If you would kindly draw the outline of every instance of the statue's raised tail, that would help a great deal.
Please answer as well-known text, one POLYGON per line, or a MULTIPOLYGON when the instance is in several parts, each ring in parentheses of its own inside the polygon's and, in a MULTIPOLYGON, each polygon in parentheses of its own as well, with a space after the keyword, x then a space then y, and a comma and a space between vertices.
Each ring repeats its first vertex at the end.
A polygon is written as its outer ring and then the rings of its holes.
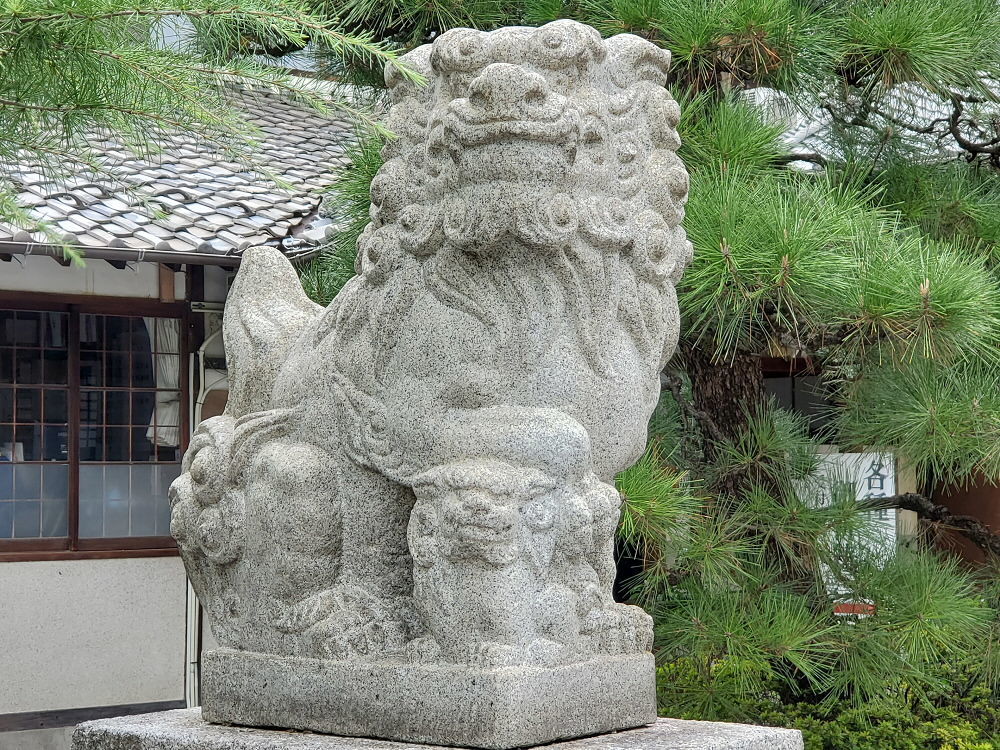
POLYGON ((238 418, 250 413, 269 409, 271 393, 281 367, 302 332, 319 317, 322 308, 308 299, 292 265, 280 251, 272 247, 260 246, 247 249, 227 300, 224 317, 224 338, 230 385, 226 414, 238 418))

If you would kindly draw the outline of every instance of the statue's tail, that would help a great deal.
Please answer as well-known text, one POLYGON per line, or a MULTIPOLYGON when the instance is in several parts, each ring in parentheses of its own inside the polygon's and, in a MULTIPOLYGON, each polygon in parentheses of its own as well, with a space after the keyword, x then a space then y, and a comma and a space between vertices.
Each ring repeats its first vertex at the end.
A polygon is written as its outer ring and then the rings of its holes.
POLYGON ((224 338, 230 385, 226 414, 238 418, 249 413, 269 410, 272 391, 280 369, 302 332, 319 318, 322 308, 308 299, 292 265, 279 250, 264 245, 247 249, 226 303, 224 318, 224 338))

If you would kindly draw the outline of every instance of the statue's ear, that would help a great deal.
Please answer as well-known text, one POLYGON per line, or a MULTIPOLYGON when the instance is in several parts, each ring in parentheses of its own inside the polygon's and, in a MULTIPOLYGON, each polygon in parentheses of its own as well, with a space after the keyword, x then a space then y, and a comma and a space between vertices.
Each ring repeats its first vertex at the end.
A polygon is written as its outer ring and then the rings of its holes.
POLYGON ((322 308, 308 299, 292 265, 280 251, 269 246, 247 248, 225 306, 223 331, 230 385, 226 414, 238 418, 248 413, 269 409, 272 391, 279 371, 302 332, 319 317, 322 308))

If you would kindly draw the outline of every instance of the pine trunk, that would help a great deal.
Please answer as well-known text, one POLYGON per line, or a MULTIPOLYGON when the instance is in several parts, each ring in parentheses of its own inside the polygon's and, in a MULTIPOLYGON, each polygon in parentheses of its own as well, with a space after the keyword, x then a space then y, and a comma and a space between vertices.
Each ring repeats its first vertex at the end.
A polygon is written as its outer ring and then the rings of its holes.
MULTIPOLYGON (((751 412, 764 400, 763 376, 758 358, 745 354, 738 354, 733 358, 718 362, 712 360, 710 352, 699 348, 685 348, 684 359, 691 381, 693 402, 696 409, 710 419, 718 433, 715 437, 731 440, 738 439, 747 424, 746 413, 751 412)), ((712 430, 703 430, 709 439, 706 448, 706 459, 711 460, 715 453, 711 434, 712 430)))

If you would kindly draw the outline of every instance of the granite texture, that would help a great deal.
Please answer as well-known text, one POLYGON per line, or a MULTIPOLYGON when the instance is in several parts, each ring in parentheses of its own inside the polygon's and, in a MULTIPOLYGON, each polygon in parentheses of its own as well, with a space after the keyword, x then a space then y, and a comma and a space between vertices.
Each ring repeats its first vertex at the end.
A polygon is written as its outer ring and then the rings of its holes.
POLYGON ((473 669, 462 665, 343 661, 280 657, 221 649, 207 655, 202 664, 203 688, 215 697, 213 704, 204 706, 204 719, 253 726, 279 726, 308 729, 341 735, 372 737, 444 745, 466 744, 495 750, 541 744, 569 737, 648 725, 656 720, 653 657, 649 654, 603 656, 554 668, 533 666, 473 669))
POLYGON ((449 712, 455 698, 426 698, 422 711, 442 724, 422 740, 458 745, 513 746, 619 728, 653 718, 652 621, 643 610, 613 601, 614 537, 621 501, 612 480, 645 450, 647 421, 658 399, 660 371, 677 344, 679 319, 674 288, 692 252, 681 227, 688 175, 676 154, 679 107, 664 87, 670 54, 633 35, 604 39, 588 26, 564 19, 536 29, 452 30, 405 57, 429 82, 423 87, 387 72, 392 102, 387 125, 399 136, 384 147, 385 163, 371 184, 371 222, 358 241, 357 275, 325 310, 307 300, 287 259, 273 248, 248 249, 226 306, 224 329, 231 388, 226 413, 199 426, 171 492, 172 532, 221 646, 247 655, 238 668, 256 692, 252 712, 223 680, 205 680, 205 713, 217 722, 259 722, 406 738, 391 707, 413 699, 423 676, 451 669, 516 723, 509 734, 466 724, 449 712), (622 681, 610 707, 592 721, 573 709, 542 717, 516 681, 481 677, 491 670, 518 669, 552 693, 600 694, 609 657, 614 664, 642 663, 643 674, 622 681), (369 691, 366 673, 400 675, 370 705, 370 723, 356 729, 346 710, 369 691), (331 662, 317 671, 345 679, 325 690, 316 679, 305 692, 288 657, 331 662))
MULTIPOLYGON (((80 725, 75 732, 72 750, 424 750, 426 746, 375 740, 306 733, 213 725, 202 721, 199 708, 94 721, 80 725)), ((652 726, 548 745, 549 750, 802 750, 803 744, 800 731, 733 724, 660 719, 652 726)))

